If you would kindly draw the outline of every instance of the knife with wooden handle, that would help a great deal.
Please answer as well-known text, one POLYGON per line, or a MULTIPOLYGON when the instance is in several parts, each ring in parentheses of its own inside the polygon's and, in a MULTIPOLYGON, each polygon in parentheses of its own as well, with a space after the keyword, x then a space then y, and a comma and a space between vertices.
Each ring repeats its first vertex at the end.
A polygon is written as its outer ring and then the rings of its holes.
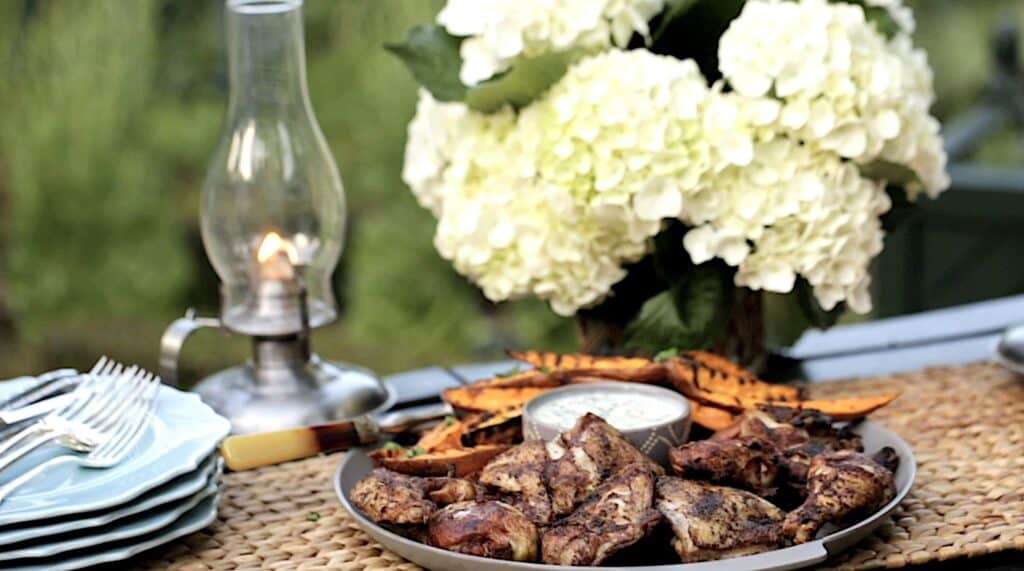
POLYGON ((310 457, 322 453, 328 453, 365 445, 379 441, 383 435, 404 432, 430 421, 439 419, 453 412, 448 405, 433 405, 417 413, 396 412, 381 418, 387 423, 383 425, 369 416, 360 417, 350 421, 342 421, 310 426, 298 427, 266 432, 229 436, 222 441, 220 450, 227 467, 235 472, 310 457))

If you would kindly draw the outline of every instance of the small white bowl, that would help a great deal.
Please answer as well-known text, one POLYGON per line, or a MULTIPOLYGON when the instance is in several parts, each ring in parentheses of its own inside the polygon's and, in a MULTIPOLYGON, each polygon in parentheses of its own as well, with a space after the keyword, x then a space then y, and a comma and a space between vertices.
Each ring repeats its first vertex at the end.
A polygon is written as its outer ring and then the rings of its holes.
MULTIPOLYGON (((613 393, 629 395, 641 395, 671 402, 678 407, 679 413, 663 420, 640 426, 633 426, 626 428, 616 426, 626 437, 629 441, 659 464, 666 465, 669 449, 685 442, 689 434, 691 423, 691 412, 689 401, 677 392, 657 386, 635 383, 609 381, 565 386, 542 393, 526 403, 523 413, 523 424, 524 438, 550 440, 572 427, 540 420, 537 413, 543 406, 572 394, 613 393)), ((606 419, 615 427, 614 419, 606 419)), ((600 411, 589 411, 600 416, 600 411)))

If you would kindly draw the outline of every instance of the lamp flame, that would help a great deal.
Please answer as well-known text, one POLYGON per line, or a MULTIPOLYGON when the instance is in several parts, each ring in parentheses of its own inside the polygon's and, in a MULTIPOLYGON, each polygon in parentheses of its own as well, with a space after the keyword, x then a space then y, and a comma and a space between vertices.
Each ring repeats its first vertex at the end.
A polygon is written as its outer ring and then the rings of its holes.
POLYGON ((257 259, 259 263, 264 264, 282 254, 286 256, 293 266, 300 264, 300 258, 296 247, 290 242, 282 238, 278 233, 271 231, 264 236, 257 251, 257 259))

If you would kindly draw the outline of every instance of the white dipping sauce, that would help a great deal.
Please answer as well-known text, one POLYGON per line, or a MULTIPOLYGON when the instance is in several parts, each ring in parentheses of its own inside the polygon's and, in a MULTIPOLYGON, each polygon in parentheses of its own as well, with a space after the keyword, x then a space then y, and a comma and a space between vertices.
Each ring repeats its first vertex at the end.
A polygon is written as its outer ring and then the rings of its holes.
POLYGON ((641 392, 631 393, 619 391, 602 391, 596 390, 566 393, 543 403, 532 413, 538 421, 564 430, 572 427, 579 417, 589 412, 598 415, 613 426, 621 430, 628 430, 653 426, 676 419, 683 415, 684 410, 680 403, 641 392))

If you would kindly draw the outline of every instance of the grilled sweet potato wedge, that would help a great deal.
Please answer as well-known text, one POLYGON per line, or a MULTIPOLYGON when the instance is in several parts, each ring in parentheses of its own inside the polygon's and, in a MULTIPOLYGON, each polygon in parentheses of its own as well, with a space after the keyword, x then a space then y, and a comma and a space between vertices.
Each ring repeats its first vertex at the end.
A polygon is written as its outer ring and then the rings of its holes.
POLYGON ((742 404, 746 402, 762 403, 767 402, 788 402, 799 401, 803 395, 800 388, 792 386, 765 382, 749 372, 719 356, 702 352, 692 352, 664 360, 668 379, 675 388, 690 398, 713 405, 722 407, 724 401, 728 404, 727 408, 738 410, 751 407, 742 404))
POLYGON ((772 407, 783 408, 792 408, 798 410, 815 410, 828 415, 835 421, 852 421, 863 417, 889 404, 898 397, 900 393, 887 393, 885 394, 841 398, 805 400, 787 403, 772 403, 772 407))
POLYGON ((667 374, 662 363, 641 357, 603 356, 595 356, 584 354, 562 354, 529 350, 527 351, 510 351, 509 354, 512 358, 526 362, 534 366, 539 370, 549 372, 556 377, 595 377, 604 379, 637 382, 662 382, 667 374))
POLYGON ((466 431, 466 421, 449 417, 422 434, 416 445, 417 446, 428 452, 435 452, 454 449, 462 447, 462 438, 466 431))
POLYGON ((738 417, 730 411, 715 407, 703 404, 695 400, 689 399, 691 411, 691 417, 693 422, 713 431, 718 431, 728 427, 733 424, 738 417))
POLYGON ((482 445, 471 448, 460 448, 434 452, 426 452, 415 454, 416 449, 387 449, 383 448, 372 451, 370 455, 378 465, 404 474, 422 476, 456 476, 461 477, 478 471, 493 458, 511 446, 505 445, 482 445))
POLYGON ((544 371, 537 369, 531 369, 523 371, 511 372, 507 374, 500 374, 493 377, 475 381, 467 386, 478 387, 507 388, 534 387, 544 387, 553 388, 563 385, 567 382, 562 375, 557 375, 550 371, 544 371))
POLYGON ((533 397, 550 389, 551 387, 539 386, 505 387, 474 383, 470 385, 445 389, 442 393, 442 398, 456 410, 463 413, 477 413, 482 412, 499 413, 512 407, 521 406, 533 397))
POLYGON ((522 406, 515 406, 496 413, 485 412, 472 415, 462 421, 465 428, 461 436, 461 444, 465 447, 470 447, 487 444, 515 444, 522 441, 522 406))

